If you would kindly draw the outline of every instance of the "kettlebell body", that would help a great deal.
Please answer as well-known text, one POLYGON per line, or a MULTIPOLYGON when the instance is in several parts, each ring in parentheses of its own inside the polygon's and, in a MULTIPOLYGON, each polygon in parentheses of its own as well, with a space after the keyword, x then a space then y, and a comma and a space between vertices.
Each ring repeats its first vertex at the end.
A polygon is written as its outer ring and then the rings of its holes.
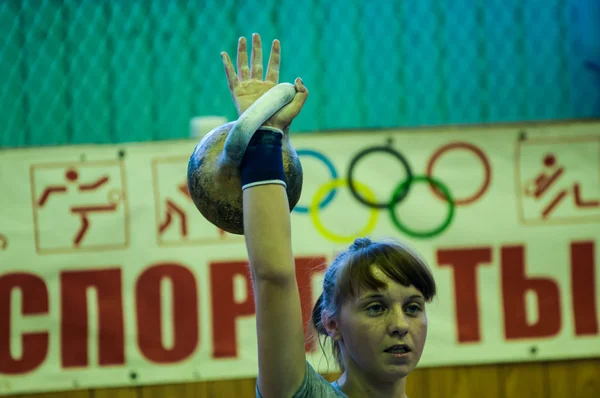
MULTIPOLYGON (((222 230, 234 234, 243 235, 244 231, 243 222, 243 206, 242 187, 239 161, 233 160, 224 149, 228 137, 236 122, 231 122, 220 126, 209 132, 196 146, 189 160, 188 167, 188 189, 195 206, 207 220, 222 230)), ((303 175, 300 161, 296 152, 290 143, 289 131, 285 131, 282 141, 282 156, 287 187, 286 189, 291 212, 301 197, 303 175)))

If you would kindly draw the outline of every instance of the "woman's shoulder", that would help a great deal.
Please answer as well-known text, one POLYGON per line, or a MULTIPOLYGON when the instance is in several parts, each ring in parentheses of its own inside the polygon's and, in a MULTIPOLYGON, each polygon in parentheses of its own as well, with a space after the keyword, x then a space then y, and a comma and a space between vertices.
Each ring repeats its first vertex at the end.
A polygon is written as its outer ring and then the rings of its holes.
MULTIPOLYGON (((341 391, 336 383, 330 383, 314 370, 314 368, 306 360, 306 371, 304 379, 301 385, 292 398, 347 398, 347 396, 341 391)), ((258 384, 256 390, 256 398, 262 398, 258 389, 258 384)))

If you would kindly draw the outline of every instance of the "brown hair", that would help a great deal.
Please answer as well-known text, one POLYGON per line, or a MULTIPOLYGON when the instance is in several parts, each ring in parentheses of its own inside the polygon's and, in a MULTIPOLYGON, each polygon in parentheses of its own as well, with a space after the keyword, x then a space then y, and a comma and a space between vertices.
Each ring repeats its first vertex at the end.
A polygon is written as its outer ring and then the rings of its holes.
MULTIPOLYGON (((348 297, 356 297, 361 289, 369 289, 376 290, 386 286, 373 275, 371 265, 376 263, 384 274, 393 280, 405 286, 414 285, 424 296, 425 300, 429 302, 436 295, 436 286, 432 273, 423 259, 414 251, 403 243, 393 240, 386 240, 372 241, 367 238, 358 238, 348 249, 339 254, 328 268, 325 274, 323 284, 323 290, 314 307, 312 313, 311 325, 317 332, 317 338, 322 349, 320 335, 329 337, 322 321, 323 314, 332 317, 338 315, 342 304, 348 297)), ((338 344, 332 344, 332 354, 340 368, 344 370, 340 348, 338 344)))

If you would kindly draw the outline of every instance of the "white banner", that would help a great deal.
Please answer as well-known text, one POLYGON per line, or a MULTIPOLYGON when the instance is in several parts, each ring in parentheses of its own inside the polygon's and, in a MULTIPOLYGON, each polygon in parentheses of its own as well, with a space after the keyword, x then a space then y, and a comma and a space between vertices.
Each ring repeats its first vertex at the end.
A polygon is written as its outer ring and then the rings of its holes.
MULTIPOLYGON (((438 130, 348 132, 292 135, 292 143, 298 152, 304 169, 303 194, 292 216, 293 238, 305 321, 319 293, 325 264, 358 235, 397 237, 410 243, 429 261, 438 285, 438 295, 428 309, 430 327, 427 345, 420 366, 475 364, 600 356, 599 318, 600 168, 600 123, 438 130), (393 211, 367 205, 371 199, 384 206, 395 197, 399 199, 393 211)), ((0 229, 0 395, 27 392, 253 377, 257 374, 255 319, 243 237, 224 233, 203 219, 190 200, 186 183, 187 161, 197 141, 23 149, 0 151, 1 186, 0 229)), ((319 349, 307 346, 309 360, 321 371, 335 371, 334 362, 324 360, 319 349)))

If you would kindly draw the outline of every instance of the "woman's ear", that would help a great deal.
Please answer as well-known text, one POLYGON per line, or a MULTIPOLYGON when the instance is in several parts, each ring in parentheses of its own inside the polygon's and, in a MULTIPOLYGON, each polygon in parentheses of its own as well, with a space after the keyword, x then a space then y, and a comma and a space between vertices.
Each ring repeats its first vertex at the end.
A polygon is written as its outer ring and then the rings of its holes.
POLYGON ((334 342, 342 339, 341 332, 339 331, 338 322, 335 318, 324 313, 322 315, 322 323, 325 328, 327 333, 334 342))

